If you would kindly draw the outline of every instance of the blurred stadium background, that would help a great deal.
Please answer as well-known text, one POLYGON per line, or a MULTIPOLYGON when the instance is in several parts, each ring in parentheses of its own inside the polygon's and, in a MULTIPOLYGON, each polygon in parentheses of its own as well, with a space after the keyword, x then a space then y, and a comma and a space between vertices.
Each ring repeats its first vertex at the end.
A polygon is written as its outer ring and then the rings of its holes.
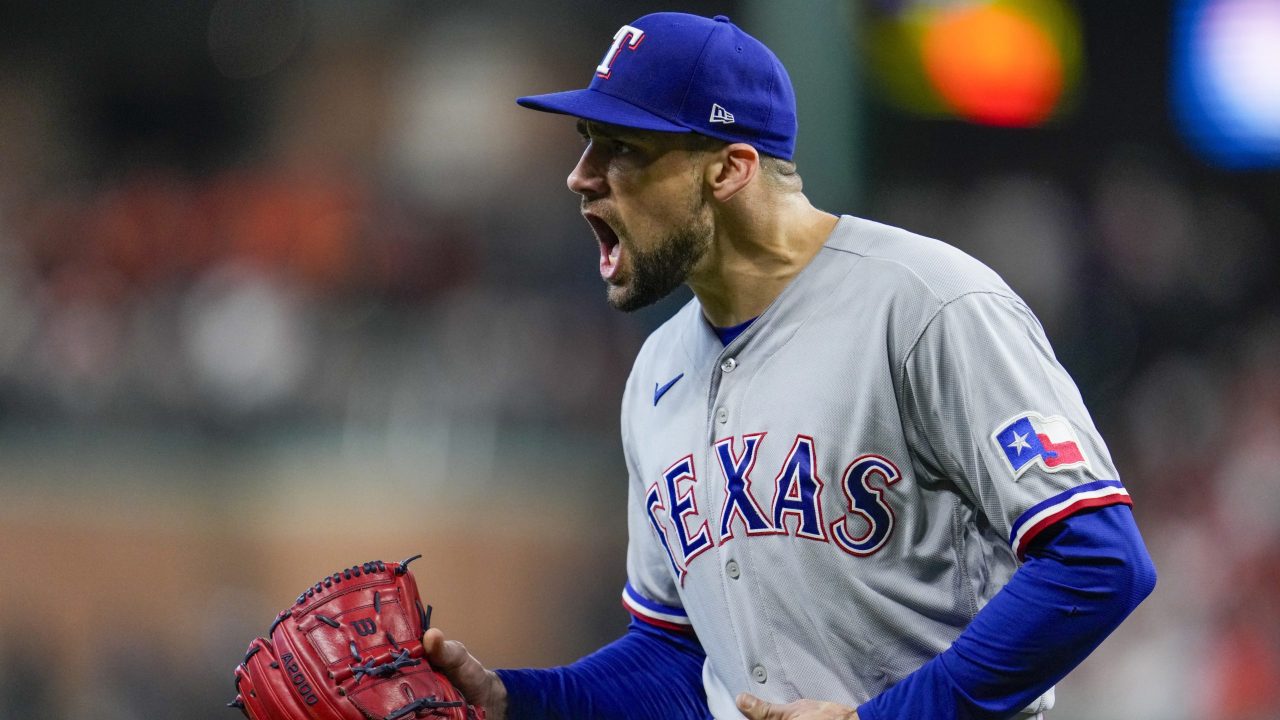
POLYGON ((624 476, 617 435, 619 393, 644 335, 687 296, 628 317, 604 306, 592 240, 562 182, 580 149, 570 121, 516 109, 514 96, 583 85, 616 26, 657 8, 728 14, 778 49, 801 93, 800 168, 817 203, 943 238, 993 265, 1034 307, 1112 447, 1161 575, 1156 595, 1059 689, 1057 720, 1262 720, 1280 717, 1280 16, 1277 0, 1086 1, 830 0, 641 3, 574 0, 211 0, 48 3, 16 0, 0 8, 0 578, 0 718, 230 718, 230 667, 299 588, 346 564, 427 552, 418 568, 439 623, 493 667, 566 663, 623 631, 624 476))

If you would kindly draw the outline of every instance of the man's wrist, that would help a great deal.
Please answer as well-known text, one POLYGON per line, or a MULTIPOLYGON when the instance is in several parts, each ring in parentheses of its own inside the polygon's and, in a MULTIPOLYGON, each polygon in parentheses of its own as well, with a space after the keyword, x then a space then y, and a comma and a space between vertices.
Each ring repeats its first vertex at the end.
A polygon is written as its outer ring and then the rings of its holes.
POLYGON ((486 670, 490 680, 488 691, 483 706, 486 712, 487 720, 506 720, 507 715, 508 697, 506 686, 501 677, 496 671, 486 670))

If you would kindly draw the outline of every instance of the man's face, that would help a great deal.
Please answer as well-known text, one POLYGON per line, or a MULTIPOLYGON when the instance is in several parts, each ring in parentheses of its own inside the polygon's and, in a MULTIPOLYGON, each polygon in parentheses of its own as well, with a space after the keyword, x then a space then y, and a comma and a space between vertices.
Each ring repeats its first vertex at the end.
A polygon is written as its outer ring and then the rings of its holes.
POLYGON ((710 209, 703 194, 701 154, 693 150, 695 139, 688 135, 635 130, 580 120, 578 128, 588 146, 568 178, 568 187, 582 197, 582 212, 595 233, 600 248, 600 272, 607 285, 608 302, 617 309, 631 311, 645 307, 666 296, 685 281, 711 246, 713 231, 710 209))

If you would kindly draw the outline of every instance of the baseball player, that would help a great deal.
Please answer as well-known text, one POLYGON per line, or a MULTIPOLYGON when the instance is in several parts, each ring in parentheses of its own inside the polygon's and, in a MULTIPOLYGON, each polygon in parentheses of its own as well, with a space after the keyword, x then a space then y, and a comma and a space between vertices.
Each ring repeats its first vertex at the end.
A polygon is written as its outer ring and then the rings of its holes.
POLYGON ((432 630, 425 639, 432 661, 492 717, 835 719, 889 720, 1036 717, 1053 706, 1053 686, 1097 646, 1155 586, 1155 572, 1132 518, 1129 497, 1077 391, 1025 303, 990 269, 943 243, 856 217, 829 215, 808 203, 792 158, 797 131, 790 79, 774 53, 726 19, 658 12, 619 28, 586 89, 518 99, 524 107, 576 117, 586 148, 567 181, 596 237, 609 303, 625 311, 651 304, 685 282, 696 296, 648 338, 636 361, 623 398, 622 437, 630 479, 628 577, 621 599, 634 618, 624 637, 572 665, 554 669, 488 671, 459 644, 432 630))

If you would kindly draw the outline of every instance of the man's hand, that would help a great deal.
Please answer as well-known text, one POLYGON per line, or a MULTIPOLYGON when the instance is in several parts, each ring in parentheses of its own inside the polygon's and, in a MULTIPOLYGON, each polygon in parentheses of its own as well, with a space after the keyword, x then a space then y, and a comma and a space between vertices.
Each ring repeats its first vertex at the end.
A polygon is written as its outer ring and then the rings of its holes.
POLYGON ((496 673, 488 670, 458 641, 446 640, 443 633, 437 628, 430 628, 423 637, 424 650, 431 666, 446 676, 471 704, 482 706, 486 711, 488 720, 506 720, 507 695, 505 687, 496 673))
POLYGON ((750 720, 857 720, 856 709, 831 702, 802 699, 791 703, 779 705, 770 703, 747 693, 742 693, 735 698, 739 710, 750 720))

